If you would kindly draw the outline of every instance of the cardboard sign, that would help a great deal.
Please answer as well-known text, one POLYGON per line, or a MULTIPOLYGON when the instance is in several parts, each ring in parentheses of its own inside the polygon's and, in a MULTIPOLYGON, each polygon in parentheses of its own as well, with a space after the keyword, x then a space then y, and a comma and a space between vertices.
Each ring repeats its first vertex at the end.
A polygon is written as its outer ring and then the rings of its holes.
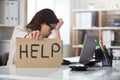
POLYGON ((37 40, 29 39, 21 38, 17 38, 16 41, 16 67, 22 68, 22 67, 26 68, 24 67, 28 68, 28 67, 32 68, 35 67, 33 68, 38 67, 60 67, 60 64, 61 66, 63 56, 62 51, 63 46, 62 45, 62 41, 54 39, 49 39, 45 38, 47 39, 37 40))

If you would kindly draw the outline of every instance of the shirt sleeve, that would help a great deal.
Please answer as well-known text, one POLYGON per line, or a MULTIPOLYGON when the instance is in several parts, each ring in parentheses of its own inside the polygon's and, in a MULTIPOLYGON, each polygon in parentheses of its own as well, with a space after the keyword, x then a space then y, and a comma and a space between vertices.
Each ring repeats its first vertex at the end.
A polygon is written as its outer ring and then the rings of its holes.
POLYGON ((9 65, 13 65, 11 64, 15 63, 15 57, 16 43, 16 37, 19 37, 24 38, 26 34, 27 35, 29 33, 26 29, 19 27, 15 27, 11 38, 10 45, 9 58, 7 64, 9 65))

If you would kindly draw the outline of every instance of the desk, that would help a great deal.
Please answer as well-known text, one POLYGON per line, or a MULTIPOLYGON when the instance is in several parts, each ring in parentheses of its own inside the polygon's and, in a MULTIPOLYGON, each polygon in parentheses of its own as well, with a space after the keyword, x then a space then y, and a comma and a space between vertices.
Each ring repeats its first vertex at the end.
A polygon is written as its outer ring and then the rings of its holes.
POLYGON ((86 70, 88 71, 71 71, 71 69, 67 66, 62 66, 59 68, 15 68, 14 64, 13 66, 4 66, 0 67, 0 79, 6 80, 6 78, 8 78, 7 80, 10 80, 8 79, 12 80, 120 80, 120 61, 116 61, 118 60, 114 61, 113 62, 113 67, 90 67, 86 70))

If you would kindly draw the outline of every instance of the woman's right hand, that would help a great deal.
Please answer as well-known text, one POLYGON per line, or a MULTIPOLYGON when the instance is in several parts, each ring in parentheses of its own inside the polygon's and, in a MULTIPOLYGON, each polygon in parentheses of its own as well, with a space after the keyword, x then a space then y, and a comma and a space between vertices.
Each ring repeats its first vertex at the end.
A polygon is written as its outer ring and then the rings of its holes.
POLYGON ((42 38, 42 36, 39 30, 34 30, 36 31, 33 31, 26 35, 25 38, 30 39, 41 40, 42 38))
POLYGON ((58 23, 57 24, 55 28, 55 30, 59 30, 60 28, 64 23, 62 19, 63 18, 60 18, 58 23))

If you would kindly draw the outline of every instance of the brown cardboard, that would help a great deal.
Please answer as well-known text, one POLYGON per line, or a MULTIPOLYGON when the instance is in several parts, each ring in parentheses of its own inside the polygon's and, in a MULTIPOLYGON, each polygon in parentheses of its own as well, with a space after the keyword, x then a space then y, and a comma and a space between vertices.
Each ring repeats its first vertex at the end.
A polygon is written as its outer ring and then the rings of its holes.
POLYGON ((26 39, 24 38, 16 38, 16 67, 19 68, 38 68, 43 67, 41 68, 46 67, 60 67, 60 66, 62 62, 62 56, 63 58, 62 53, 63 52, 62 49, 63 51, 62 41, 55 39, 51 39, 45 38, 41 40, 26 39))

